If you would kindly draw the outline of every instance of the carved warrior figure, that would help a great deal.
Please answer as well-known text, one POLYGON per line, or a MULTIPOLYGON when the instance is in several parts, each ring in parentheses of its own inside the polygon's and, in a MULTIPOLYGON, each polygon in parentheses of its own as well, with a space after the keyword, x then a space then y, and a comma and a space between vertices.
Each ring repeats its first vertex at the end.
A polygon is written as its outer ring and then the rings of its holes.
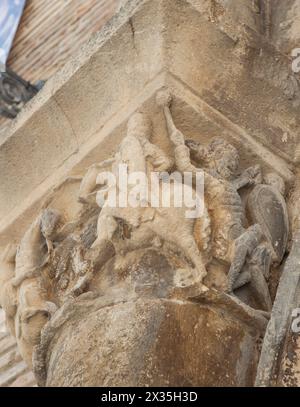
MULTIPOLYGON (((233 294, 233 290, 242 286, 251 280, 251 274, 241 274, 248 259, 255 264, 260 263, 262 267, 269 269, 270 263, 266 259, 268 252, 265 245, 260 245, 265 239, 272 240, 266 230, 267 225, 262 216, 257 216, 257 211, 253 202, 261 189, 267 190, 265 186, 255 188, 249 198, 249 204, 254 222, 249 228, 245 228, 246 221, 245 210, 239 192, 241 188, 253 185, 261 175, 259 166, 250 167, 239 176, 237 174, 239 166, 239 156, 237 150, 223 139, 215 138, 207 148, 191 140, 185 141, 183 134, 176 128, 171 115, 170 109, 171 97, 163 91, 158 97, 158 103, 163 107, 171 140, 175 146, 175 160, 178 170, 182 172, 188 171, 195 173, 201 169, 192 164, 191 159, 202 166, 201 171, 204 170, 205 188, 205 197, 212 224, 212 255, 217 259, 229 265, 227 293, 233 294)), ((280 243, 281 260, 286 247, 287 235, 287 224, 285 204, 283 198, 279 199, 278 194, 271 192, 281 206, 279 211, 284 219, 282 229, 279 233, 284 241, 280 243)), ((265 281, 256 279, 256 283, 260 285, 258 291, 268 292, 265 281)), ((271 303, 267 293, 266 303, 270 309, 271 303)), ((274 225, 273 219, 268 219, 270 228, 274 225)), ((274 236, 274 226, 272 231, 274 236)))
MULTIPOLYGON (((173 243, 182 250, 185 256, 191 261, 195 268, 189 283, 201 282, 206 275, 205 263, 193 235, 195 224, 195 219, 186 219, 185 214, 187 207, 155 208, 139 206, 135 208, 128 206, 124 208, 112 208, 105 202, 99 216, 97 228, 97 238, 93 245, 94 248, 100 246, 106 241, 112 241, 120 220, 124 221, 132 230, 129 245, 135 245, 135 248, 158 237, 165 241, 173 243)), ((128 123, 127 135, 122 142, 118 152, 113 159, 91 167, 82 182, 80 189, 80 202, 88 202, 89 198, 94 192, 96 183, 105 186, 105 181, 99 171, 108 164, 112 164, 112 173, 117 176, 119 164, 126 164, 128 169, 128 177, 135 172, 145 173, 149 180, 151 171, 166 172, 172 167, 173 163, 160 148, 150 142, 151 130, 151 123, 144 114, 138 113, 132 116, 128 123)), ((209 221, 206 209, 203 216, 198 222, 197 227, 200 233, 199 239, 203 248, 207 248, 209 221)), ((103 190, 98 192, 103 198, 103 190)), ((164 180, 159 180, 161 187, 164 180)), ((171 194, 177 191, 172 189, 171 194)), ((171 196, 171 202, 175 201, 171 196)), ((130 194, 130 184, 128 193, 130 194)))
POLYGON ((257 246, 253 253, 251 261, 248 261, 248 267, 243 274, 244 282, 255 281, 254 287, 262 309, 272 310, 272 304, 268 289, 265 283, 269 278, 271 265, 276 267, 280 265, 283 259, 287 246, 289 231, 289 224, 287 206, 284 198, 285 190, 285 185, 283 179, 275 173, 270 173, 264 176, 264 184, 258 183, 249 194, 246 201, 246 211, 250 224, 259 223, 262 229, 264 237, 264 241, 257 246))

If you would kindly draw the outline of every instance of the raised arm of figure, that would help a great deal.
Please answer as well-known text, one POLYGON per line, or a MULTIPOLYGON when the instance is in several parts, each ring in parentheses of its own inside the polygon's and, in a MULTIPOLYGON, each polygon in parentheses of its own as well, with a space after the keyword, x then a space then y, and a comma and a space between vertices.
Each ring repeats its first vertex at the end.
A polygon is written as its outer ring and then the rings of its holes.
POLYGON ((238 190, 246 186, 254 184, 256 182, 261 182, 262 175, 261 174, 261 169, 259 165, 254 165, 256 166, 250 167, 247 169, 235 180, 233 182, 235 186, 236 190, 238 190))
POLYGON ((175 146, 184 145, 185 140, 183 135, 176 127, 170 110, 170 106, 172 102, 172 98, 169 92, 167 91, 162 91, 157 94, 157 102, 158 106, 162 107, 165 117, 167 125, 169 137, 175 146))
POLYGON ((167 124, 168 130, 169 135, 171 140, 175 147, 174 151, 176 168, 182 173, 186 172, 190 172, 194 174, 197 172, 203 172, 205 178, 205 182, 216 182, 215 178, 210 174, 206 170, 205 172, 202 168, 198 168, 192 164, 191 159, 190 149, 186 146, 185 141, 184 135, 177 129, 174 123, 170 109, 170 106, 172 99, 169 93, 164 91, 158 93, 157 98, 157 104, 163 108, 167 124))

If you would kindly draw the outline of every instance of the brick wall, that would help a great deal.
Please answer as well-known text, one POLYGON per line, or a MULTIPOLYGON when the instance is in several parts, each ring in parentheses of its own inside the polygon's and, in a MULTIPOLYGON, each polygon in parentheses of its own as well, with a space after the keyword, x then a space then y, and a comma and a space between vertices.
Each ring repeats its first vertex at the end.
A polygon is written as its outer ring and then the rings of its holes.
POLYGON ((99 31, 108 20, 112 17, 115 12, 120 0, 28 0, 23 15, 8 62, 10 67, 26 79, 33 82, 42 79, 47 79, 65 64, 66 60, 79 49, 82 44, 86 42, 92 33, 99 31))
MULTIPOLYGON (((39 80, 47 80, 61 68, 63 67, 66 62, 89 38, 94 33, 100 30, 105 24, 115 13, 124 0, 27 0, 24 12, 14 42, 8 61, 8 66, 25 79, 34 83, 39 80)), ((4 134, 10 120, 0 116, 0 141, 4 134)))

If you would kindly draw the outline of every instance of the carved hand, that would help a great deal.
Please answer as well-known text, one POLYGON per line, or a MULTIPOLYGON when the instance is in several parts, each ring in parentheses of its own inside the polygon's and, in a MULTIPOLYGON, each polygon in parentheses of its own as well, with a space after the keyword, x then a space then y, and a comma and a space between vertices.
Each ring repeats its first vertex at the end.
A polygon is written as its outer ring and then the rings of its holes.
POLYGON ((249 178, 249 183, 252 184, 256 182, 260 182, 261 180, 261 169, 259 165, 255 165, 255 166, 250 167, 246 170, 245 171, 243 175, 249 178))
POLYGON ((172 97, 169 91, 167 90, 163 90, 159 92, 158 91, 156 98, 157 105, 161 107, 170 107, 170 106, 172 102, 172 97))
POLYGON ((176 130, 171 133, 170 138, 173 143, 176 147, 181 145, 185 145, 185 140, 183 135, 180 131, 176 129, 176 130))

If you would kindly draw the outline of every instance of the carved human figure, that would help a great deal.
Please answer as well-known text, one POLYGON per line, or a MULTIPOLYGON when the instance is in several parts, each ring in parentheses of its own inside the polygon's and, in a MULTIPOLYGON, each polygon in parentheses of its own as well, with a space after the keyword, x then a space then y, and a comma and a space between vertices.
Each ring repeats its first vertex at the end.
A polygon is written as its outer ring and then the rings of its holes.
MULTIPOLYGON (((133 230, 132 235, 138 235, 139 245, 144 245, 156 236, 170 242, 175 243, 194 266, 193 281, 202 281, 206 274, 205 263, 193 235, 195 220, 185 218, 186 207, 179 208, 175 207, 167 208, 160 207, 154 208, 146 202, 134 208, 129 206, 125 207, 111 207, 106 200, 99 215, 97 230, 97 238, 93 245, 93 248, 102 246, 104 241, 111 241, 118 227, 120 219, 128 224, 133 230)), ((120 164, 126 164, 128 169, 128 178, 135 173, 144 173, 150 180, 150 174, 153 170, 157 173, 169 171, 173 164, 172 160, 158 147, 149 141, 152 131, 151 121, 143 114, 137 113, 132 116, 128 123, 127 134, 120 146, 119 150, 115 156, 112 167, 112 173, 117 175, 120 164)), ((103 177, 99 173, 102 163, 98 167, 94 166, 83 179, 80 191, 80 201, 87 201, 89 196, 95 189, 96 180, 101 186, 105 183, 103 177)), ((199 230, 205 235, 209 219, 205 209, 199 230)), ((128 185, 129 193, 132 185, 128 185)), ((103 190, 99 193, 103 198, 103 190)), ((116 185, 117 189, 123 187, 116 185)), ((159 180, 161 186, 163 180, 159 180)), ((203 240, 207 239, 206 235, 203 240)))
POLYGON ((147 174, 151 171, 155 171, 160 172, 167 171, 172 167, 173 163, 171 159, 157 146, 150 141, 152 130, 152 126, 151 122, 145 114, 141 113, 135 113, 128 122, 127 129, 127 134, 122 141, 117 152, 114 157, 97 164, 91 166, 84 177, 80 186, 79 201, 85 203, 95 201, 97 179, 98 177, 98 185, 104 186, 98 176, 100 171, 106 168, 111 169, 113 174, 118 177, 119 165, 123 164, 127 165, 128 175, 139 172, 147 174))
POLYGON ((283 179, 275 173, 269 173, 264 176, 262 182, 255 185, 247 196, 246 205, 247 218, 250 224, 260 224, 264 237, 261 243, 257 246, 253 252, 251 260, 240 278, 240 282, 246 283, 255 280, 255 288, 258 292, 261 301, 267 309, 271 309, 272 305, 266 282, 268 280, 271 265, 278 265, 282 262, 287 246, 289 231, 289 224, 287 207, 284 196, 285 192, 285 184, 283 179))
MULTIPOLYGON (((118 217, 126 221, 131 227, 138 227, 141 223, 143 217, 146 216, 151 219, 153 211, 145 209, 147 202, 141 202, 147 198, 141 194, 139 202, 134 210, 129 206, 127 200, 122 208, 112 208, 105 199, 107 196, 104 192, 108 192, 109 188, 116 188, 117 192, 117 200, 124 185, 120 185, 119 170, 121 165, 126 165, 127 177, 128 197, 130 194, 132 185, 130 183, 131 174, 144 174, 147 176, 153 168, 157 171, 168 171, 172 165, 172 161, 168 157, 159 147, 153 144, 149 141, 152 131, 152 127, 151 122, 145 114, 139 113, 135 113, 130 119, 127 126, 127 135, 122 141, 118 151, 115 156, 112 162, 112 173, 115 177, 117 183, 107 187, 105 186, 106 180, 106 174, 98 172, 89 177, 89 184, 92 186, 94 182, 105 187, 96 195, 99 202, 99 195, 105 202, 99 217, 97 229, 97 239, 92 247, 95 247, 104 240, 110 240, 118 227, 116 219, 118 217)), ((81 190, 82 191, 87 183, 84 177, 81 190)), ((141 191, 143 191, 143 186, 141 185, 141 191)), ((148 187, 145 183, 144 188, 148 187)), ((143 192, 146 194, 146 188, 143 192)))
POLYGON ((158 104, 163 107, 170 138, 174 145, 175 162, 179 171, 196 173, 198 171, 204 171, 204 182, 206 202, 212 222, 212 253, 214 257, 230 265, 228 276, 228 293, 232 293, 245 263, 247 256, 251 255, 263 238, 263 234, 259 224, 255 224, 247 229, 244 228, 245 212, 241 198, 238 192, 241 188, 254 183, 255 179, 260 173, 260 168, 256 166, 248 168, 238 177, 239 157, 237 150, 223 139, 217 138, 213 139, 208 148, 193 141, 186 141, 183 135, 175 126, 170 109, 171 99, 167 92, 163 92, 157 96, 158 104), (191 159, 200 164, 201 168, 193 165, 191 159))
POLYGON ((242 274, 241 278, 245 283, 251 282, 256 296, 262 308, 269 311, 273 308, 267 283, 269 277, 271 265, 278 266, 282 262, 287 246, 289 231, 289 224, 287 207, 284 196, 285 194, 285 184, 283 179, 275 173, 268 173, 263 178, 262 182, 255 185, 247 196, 246 205, 247 218, 250 224, 260 224, 264 236, 263 240, 254 250, 251 260, 242 274))

